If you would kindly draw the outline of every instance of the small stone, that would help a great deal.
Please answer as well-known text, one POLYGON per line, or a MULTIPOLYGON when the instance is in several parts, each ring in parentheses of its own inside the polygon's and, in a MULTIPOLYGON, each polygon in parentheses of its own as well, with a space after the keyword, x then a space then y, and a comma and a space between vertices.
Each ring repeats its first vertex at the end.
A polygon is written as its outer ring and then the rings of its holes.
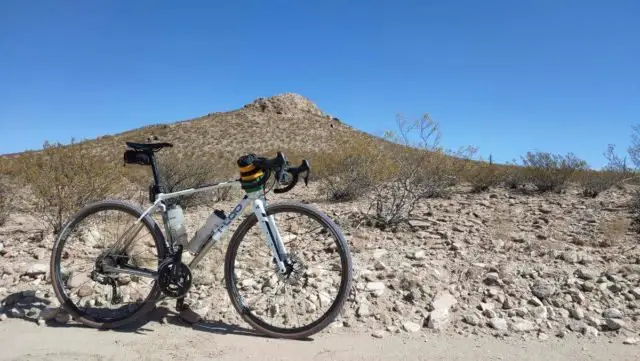
POLYGON ((0 321, 4 321, 7 320, 8 316, 4 313, 0 313, 0 321))
POLYGON ((564 338, 566 334, 566 331, 562 330, 560 330, 556 333, 556 337, 560 338, 564 338))
POLYGON ((83 274, 74 274, 67 282, 67 286, 72 289, 74 289, 78 288, 82 286, 90 281, 90 279, 87 275, 83 274))
POLYGON ((605 320, 605 324, 609 330, 615 331, 620 329, 624 327, 626 325, 625 324, 622 320, 618 319, 609 318, 605 320))
POLYGON ((383 294, 386 288, 385 284, 382 282, 368 282, 365 286, 365 290, 374 294, 375 295, 379 296, 383 294))
POLYGON ((549 335, 545 333, 543 333, 542 332, 538 334, 538 339, 542 341, 545 341, 549 339, 549 335))
POLYGON ((542 301, 536 297, 533 297, 529 299, 528 303, 534 306, 539 307, 544 305, 542 301))
POLYGON ((356 312, 357 316, 362 317, 366 317, 370 315, 371 314, 369 309, 368 305, 364 304, 361 304, 358 308, 356 312))
POLYGON ((552 210, 549 208, 545 206, 541 206, 540 208, 539 206, 539 211, 544 214, 548 214, 552 213, 552 210))
POLYGON ((463 321, 468 324, 472 326, 476 326, 480 325, 480 319, 474 314, 468 314, 463 317, 463 321))
POLYGON ((613 308, 608 308, 610 309, 606 309, 602 314, 603 317, 606 318, 614 318, 619 319, 623 318, 623 315, 621 311, 617 309, 613 308))
POLYGON ((635 296, 636 299, 640 299, 640 287, 637 287, 633 289, 630 292, 631 294, 635 296))
POLYGON ((93 288, 90 288, 92 287, 88 285, 84 285, 79 289, 77 293, 79 297, 87 297, 93 294, 93 288))
POLYGON ((33 277, 35 276, 42 275, 46 274, 48 270, 48 266, 45 264, 33 264, 33 265, 29 267, 25 274, 25 275, 33 277))
POLYGON ((446 309, 448 310, 456 304, 457 302, 456 298, 447 291, 443 291, 438 293, 434 298, 432 305, 433 309, 446 309))
POLYGON ((580 278, 584 280, 591 280, 595 279, 599 276, 599 272, 589 269, 582 269, 582 268, 578 270, 576 275, 580 278))
POLYGON ((37 323, 38 323, 39 326, 44 326, 46 325, 46 321, 43 319, 38 319, 37 323))
POLYGON ((590 326, 598 328, 601 324, 601 321, 597 318, 591 315, 587 315, 585 318, 585 320, 590 326))
POLYGON ((428 324, 428 328, 439 330, 443 329, 449 322, 449 308, 438 308, 431 312, 429 316, 428 324))
POLYGON ((498 273, 492 272, 487 274, 483 282, 487 285, 492 286, 497 286, 501 284, 501 281, 498 273))
POLYGON ((381 339, 382 338, 385 336, 385 331, 381 330, 375 330, 377 331, 373 331, 371 335, 372 337, 381 339))
POLYGON ((547 319, 548 318, 548 314, 547 307, 543 306, 539 306, 535 308, 534 309, 532 313, 537 318, 543 319, 547 319))
POLYGON ((421 260, 426 258, 426 252, 423 250, 418 250, 420 251, 416 251, 413 255, 413 259, 417 260, 421 260))
POLYGON ((571 309, 571 316, 576 319, 578 320, 582 320, 584 317, 584 311, 581 307, 576 305, 575 307, 571 309))
POLYGON ((516 315, 520 317, 524 317, 529 313, 527 308, 526 307, 523 307, 515 309, 516 313, 516 315))
POLYGON ((506 320, 501 318, 494 318, 489 321, 490 326, 494 329, 500 331, 505 331, 508 329, 508 325, 506 320))
POLYGON ((387 250, 385 249, 375 249, 373 252, 373 258, 376 259, 382 258, 383 256, 387 254, 387 250))
POLYGON ((502 308, 506 310, 512 309, 514 307, 513 302, 514 301, 509 298, 505 298, 504 302, 502 304, 502 308))
POLYGON ((552 285, 543 283, 539 281, 538 281, 533 285, 531 290, 534 295, 540 299, 544 299, 549 297, 553 295, 555 293, 555 289, 552 285))
POLYGON ((594 290, 595 289, 595 285, 594 283, 590 281, 587 281, 582 284, 582 290, 586 292, 590 292, 594 290))
POLYGON ((584 328, 582 330, 583 335, 588 336, 586 337, 591 337, 593 338, 598 337, 599 333, 599 331, 595 328, 591 326, 584 326, 584 328))
POLYGON ((522 320, 515 322, 511 323, 510 327, 513 331, 518 332, 529 332, 534 330, 535 329, 535 325, 532 321, 526 320, 522 320))
POLYGON ((633 337, 627 337, 623 342, 623 344, 628 345, 635 345, 639 343, 640 343, 640 339, 633 337))
POLYGON ((374 269, 378 271, 382 271, 387 269, 387 267, 382 261, 376 260, 374 264, 374 269))
POLYGON ((490 309, 486 309, 483 313, 484 316, 490 319, 496 318, 497 317, 497 313, 494 310, 490 309))
POLYGON ((527 236, 524 232, 520 232, 518 233, 511 233, 510 235, 511 242, 522 243, 526 242, 527 238, 527 236))
POLYGON ((422 327, 418 324, 413 322, 408 321, 402 324, 403 328, 403 329, 408 332, 413 333, 418 332, 421 328, 422 327))
POLYGON ((579 257, 577 253, 572 251, 564 251, 561 255, 561 257, 565 262, 570 263, 576 263, 579 261, 579 257))

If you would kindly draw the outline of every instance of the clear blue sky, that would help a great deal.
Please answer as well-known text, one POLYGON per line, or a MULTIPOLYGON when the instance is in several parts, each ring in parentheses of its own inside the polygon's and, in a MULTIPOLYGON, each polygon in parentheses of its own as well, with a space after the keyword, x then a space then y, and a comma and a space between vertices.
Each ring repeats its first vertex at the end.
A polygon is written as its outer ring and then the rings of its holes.
POLYGON ((358 128, 376 134, 393 128, 397 112, 415 118, 427 112, 442 125, 442 143, 449 148, 472 143, 501 162, 517 158, 531 149, 559 153, 574 152, 595 167, 603 165, 603 152, 609 142, 624 150, 630 143, 631 126, 640 120, 640 0, 584 1, 545 0, 533 1, 261 1, 50 1, 4 0, 0 2, 0 153, 39 148, 45 139, 61 141, 111 134, 148 124, 181 120, 211 112, 235 109, 257 98, 284 92, 297 92, 316 102, 320 108, 358 128))

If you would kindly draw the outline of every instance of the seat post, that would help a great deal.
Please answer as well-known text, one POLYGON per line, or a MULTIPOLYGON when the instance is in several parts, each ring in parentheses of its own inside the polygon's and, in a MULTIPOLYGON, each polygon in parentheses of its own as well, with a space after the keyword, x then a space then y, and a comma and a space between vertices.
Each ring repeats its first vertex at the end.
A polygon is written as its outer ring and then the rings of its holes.
POLYGON ((154 180, 154 184, 157 190, 161 192, 160 185, 160 179, 156 163, 155 156, 153 151, 149 151, 148 154, 150 159, 154 180))

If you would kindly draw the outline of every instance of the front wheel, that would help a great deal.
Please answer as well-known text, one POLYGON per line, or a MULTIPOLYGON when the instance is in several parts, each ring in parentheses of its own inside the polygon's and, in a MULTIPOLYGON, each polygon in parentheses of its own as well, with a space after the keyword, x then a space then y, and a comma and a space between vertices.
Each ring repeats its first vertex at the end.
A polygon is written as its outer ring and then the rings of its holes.
POLYGON ((263 334, 274 337, 296 339, 305 338, 322 330, 337 317, 348 297, 352 281, 352 264, 350 252, 344 237, 335 223, 324 214, 310 206, 296 202, 285 202, 268 206, 266 210, 268 216, 273 216, 287 253, 288 266, 285 274, 280 273, 254 213, 243 221, 231 239, 225 260, 225 281, 232 304, 246 322, 263 334))

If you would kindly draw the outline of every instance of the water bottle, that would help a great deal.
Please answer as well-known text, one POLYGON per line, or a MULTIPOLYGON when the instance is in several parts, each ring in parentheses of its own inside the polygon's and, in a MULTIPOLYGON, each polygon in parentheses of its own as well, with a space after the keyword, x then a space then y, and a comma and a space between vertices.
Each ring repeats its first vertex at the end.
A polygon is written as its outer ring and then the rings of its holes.
POLYGON ((188 240, 188 236, 184 224, 184 213, 182 209, 179 205, 174 204, 169 206, 167 211, 168 219, 168 227, 171 234, 171 238, 175 244, 186 246, 188 240))
POLYGON ((215 210, 215 211, 211 213, 207 220, 205 224, 202 228, 198 230, 188 245, 188 249, 191 253, 195 254, 199 252, 204 243, 211 237, 216 228, 220 226, 226 217, 223 211, 219 210, 215 210))

